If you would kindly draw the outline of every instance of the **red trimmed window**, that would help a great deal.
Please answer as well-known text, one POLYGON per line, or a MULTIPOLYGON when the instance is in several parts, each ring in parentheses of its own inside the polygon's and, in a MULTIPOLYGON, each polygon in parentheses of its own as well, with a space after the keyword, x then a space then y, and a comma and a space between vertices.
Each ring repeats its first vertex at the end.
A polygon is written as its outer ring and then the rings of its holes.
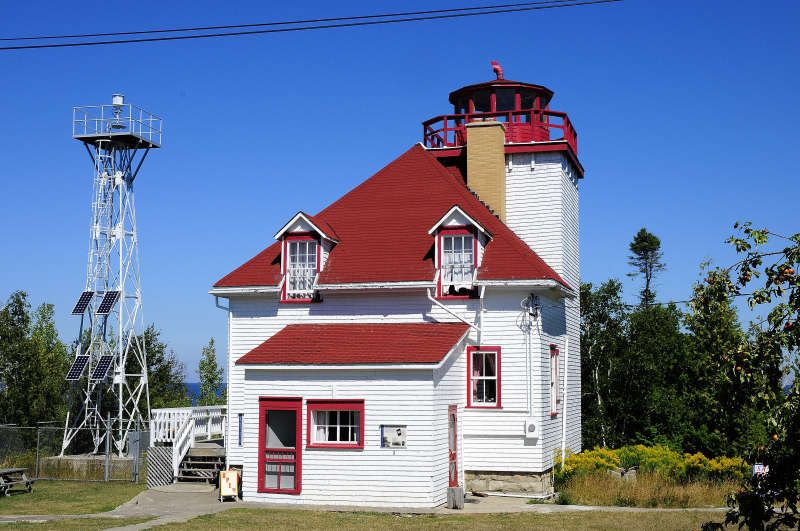
POLYGON ((559 399, 559 383, 558 366, 559 350, 557 350, 556 345, 550 344, 550 399, 551 417, 558 414, 557 410, 559 399))
POLYGON ((307 400, 308 409, 307 448, 364 449, 364 399, 360 400, 307 400))
POLYGON ((500 365, 501 347, 475 347, 469 346, 467 350, 468 360, 468 392, 467 407, 501 408, 500 393, 501 388, 500 365))
POLYGON ((440 297, 468 297, 474 294, 474 277, 477 264, 477 237, 466 227, 442 229, 438 234, 439 264, 440 271, 439 282, 439 291, 440 297))
POLYGON ((299 494, 301 489, 302 398, 272 398, 262 397, 259 401, 259 429, 258 492, 269 493, 299 494))
POLYGON ((300 234, 296 233, 286 237, 283 244, 284 266, 285 277, 282 296, 283 301, 302 302, 311 302, 315 296, 314 287, 319 270, 321 248, 318 241, 309 234, 300 234))

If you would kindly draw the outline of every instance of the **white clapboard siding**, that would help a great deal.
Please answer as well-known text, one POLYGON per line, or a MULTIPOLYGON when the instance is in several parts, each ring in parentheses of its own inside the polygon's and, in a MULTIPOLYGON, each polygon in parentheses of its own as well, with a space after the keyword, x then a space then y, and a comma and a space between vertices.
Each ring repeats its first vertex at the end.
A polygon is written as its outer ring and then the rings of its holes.
POLYGON ((321 369, 311 371, 278 371, 246 369, 244 382, 245 414, 249 421, 245 423, 246 442, 243 457, 243 492, 246 500, 275 501, 298 503, 366 505, 371 506, 427 507, 442 504, 446 493, 446 449, 441 442, 446 440, 446 430, 442 436, 441 414, 435 410, 432 371, 361 371, 357 370, 333 371, 321 369), (304 396, 302 435, 302 491, 300 495, 257 494, 258 449, 258 398, 262 396, 304 396), (305 449, 307 421, 306 399, 335 398, 340 399, 365 399, 364 450, 305 449), (407 425, 407 448, 394 450, 380 447, 380 429, 382 425, 407 425))

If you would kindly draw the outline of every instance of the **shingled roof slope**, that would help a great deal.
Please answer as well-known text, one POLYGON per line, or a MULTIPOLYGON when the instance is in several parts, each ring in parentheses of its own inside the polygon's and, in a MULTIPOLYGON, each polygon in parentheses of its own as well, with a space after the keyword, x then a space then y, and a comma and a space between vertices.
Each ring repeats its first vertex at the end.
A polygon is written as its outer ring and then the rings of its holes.
MULTIPOLYGON (((570 287, 511 230, 491 213, 461 182, 420 145, 416 145, 314 217, 314 223, 324 223, 333 230, 340 241, 331 252, 318 281, 318 285, 375 282, 432 281, 434 277, 434 240, 427 231, 456 204, 494 236, 486 247, 477 280, 512 280, 551 279, 570 287)), ((216 283, 215 287, 278 285, 280 281, 280 243, 276 243, 216 283)))
POLYGON ((237 364, 317 365, 384 364, 431 364, 440 362, 470 328, 466 323, 393 323, 389 324, 293 324, 286 327, 238 360, 237 364))

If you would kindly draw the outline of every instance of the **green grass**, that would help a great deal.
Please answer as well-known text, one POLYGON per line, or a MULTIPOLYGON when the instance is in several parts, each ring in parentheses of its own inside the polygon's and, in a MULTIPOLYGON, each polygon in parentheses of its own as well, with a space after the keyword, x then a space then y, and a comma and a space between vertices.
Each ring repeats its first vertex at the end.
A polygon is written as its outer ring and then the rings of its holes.
POLYGON ((282 531, 288 529, 343 531, 371 531, 387 529, 406 531, 481 531, 507 530, 586 531, 634 530, 639 531, 682 531, 700 528, 703 523, 710 520, 722 521, 725 514, 719 513, 683 511, 677 512, 628 512, 588 511, 541 514, 531 513, 509 514, 478 514, 458 516, 446 516, 432 515, 408 517, 400 517, 389 514, 375 514, 371 512, 339 513, 293 510, 247 509, 232 509, 227 511, 193 519, 185 523, 151 528, 163 531, 215 531, 231 529, 238 531, 282 531))
POLYGON ((93 518, 89 519, 81 518, 79 519, 60 520, 37 523, 14 523, 2 524, 2 529, 41 531, 69 531, 73 530, 78 531, 90 531, 101 530, 146 522, 154 518, 93 518))
MULTIPOLYGON (((12 490, 10 497, 0 496, 0 515, 49 515, 62 514, 66 515, 98 513, 109 511, 128 501, 147 488, 144 483, 116 482, 104 483, 65 481, 36 481, 32 494, 22 490, 12 490)), ((85 522, 89 520, 79 520, 85 522)))

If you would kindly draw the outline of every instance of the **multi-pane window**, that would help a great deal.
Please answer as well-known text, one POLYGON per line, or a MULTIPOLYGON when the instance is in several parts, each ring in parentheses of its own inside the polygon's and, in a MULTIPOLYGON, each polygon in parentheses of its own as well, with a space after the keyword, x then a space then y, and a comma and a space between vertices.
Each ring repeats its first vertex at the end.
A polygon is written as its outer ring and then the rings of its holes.
POLYGON ((498 347, 484 348, 469 347, 468 352, 470 365, 469 372, 469 406, 499 407, 500 367, 500 351, 498 347))
POLYGON ((287 244, 288 258, 286 266, 286 299, 312 299, 314 294, 314 284, 317 274, 317 242, 313 240, 289 240, 287 244))
POLYGON ((364 400, 360 399, 333 400, 314 399, 308 401, 308 447, 360 449, 364 447, 363 437, 364 423, 364 400))
POLYGON ((557 414, 557 408, 559 399, 558 394, 559 389, 558 366, 559 351, 553 346, 551 346, 550 353, 550 399, 551 415, 557 414))
POLYGON ((442 236, 441 272, 442 296, 455 295, 472 289, 475 269, 474 250, 474 236, 468 235, 446 235, 442 236))
POLYGON ((360 413, 357 411, 334 411, 316 410, 314 412, 315 428, 314 426, 313 442, 318 443, 336 443, 359 444, 361 439, 360 432, 360 413))

